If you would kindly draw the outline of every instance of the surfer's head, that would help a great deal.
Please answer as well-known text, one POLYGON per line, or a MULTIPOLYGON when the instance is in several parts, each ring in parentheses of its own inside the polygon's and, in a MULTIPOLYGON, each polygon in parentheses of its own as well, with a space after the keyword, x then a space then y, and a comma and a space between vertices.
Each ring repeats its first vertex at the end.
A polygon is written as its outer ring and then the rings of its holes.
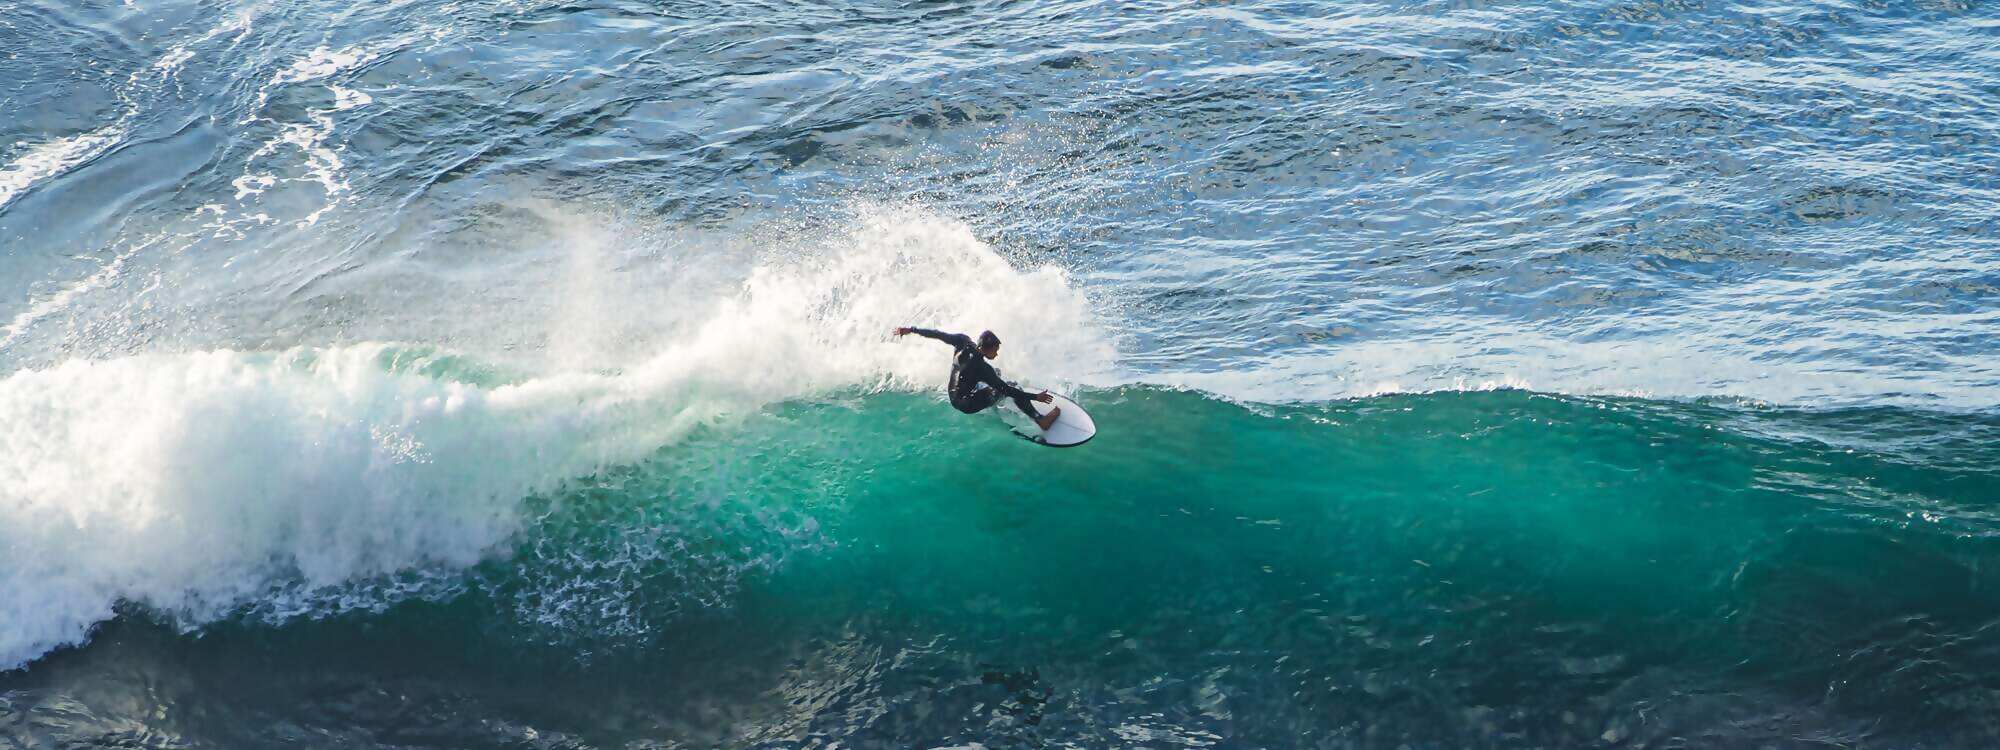
POLYGON ((997 358, 1001 342, 997 335, 989 330, 981 333, 978 339, 978 348, 982 355, 989 359, 997 358))

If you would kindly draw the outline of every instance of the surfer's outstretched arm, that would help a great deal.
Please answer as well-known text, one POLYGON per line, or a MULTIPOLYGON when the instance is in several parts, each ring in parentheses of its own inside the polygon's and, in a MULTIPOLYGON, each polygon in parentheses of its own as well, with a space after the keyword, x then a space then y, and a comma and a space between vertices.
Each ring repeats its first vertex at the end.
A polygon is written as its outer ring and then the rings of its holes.
POLYGON ((912 333, 928 338, 943 341, 957 348, 969 348, 973 347, 972 339, 965 334, 949 333, 933 329, 910 327, 901 327, 894 330, 894 335, 899 336, 912 333))

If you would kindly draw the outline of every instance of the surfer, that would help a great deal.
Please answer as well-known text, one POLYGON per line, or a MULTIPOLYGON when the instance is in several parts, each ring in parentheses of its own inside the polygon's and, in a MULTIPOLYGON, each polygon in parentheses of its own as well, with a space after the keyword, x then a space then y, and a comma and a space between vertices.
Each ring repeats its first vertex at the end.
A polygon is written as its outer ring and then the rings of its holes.
POLYGON ((999 355, 1000 339, 991 331, 982 332, 976 345, 967 335, 913 327, 898 327, 892 333, 898 337, 911 333, 948 343, 956 349, 948 389, 950 403, 960 411, 971 415, 989 407, 1003 395, 1010 397, 1015 405, 1045 431, 1056 421, 1061 411, 1060 407, 1052 408, 1046 415, 1038 416, 1029 401, 1053 402, 1053 396, 1046 391, 1033 395, 1003 380, 987 361, 999 355))

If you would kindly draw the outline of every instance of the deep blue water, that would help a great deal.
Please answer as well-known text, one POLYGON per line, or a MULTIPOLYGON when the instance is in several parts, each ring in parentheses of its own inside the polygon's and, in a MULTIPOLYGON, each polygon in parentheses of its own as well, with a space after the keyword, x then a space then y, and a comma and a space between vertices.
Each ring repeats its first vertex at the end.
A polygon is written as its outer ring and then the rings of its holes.
POLYGON ((1983 573, 2000 554, 2000 15, 1982 3, 710 2, 24 2, 0 6, 0 670, 0 745, 64 746, 1075 747, 1987 747, 1999 742, 2000 602, 1983 573), (1075 393, 1105 432, 1083 449, 1046 451, 941 402, 946 351, 886 334, 908 324, 1001 334, 1006 375, 1075 393))

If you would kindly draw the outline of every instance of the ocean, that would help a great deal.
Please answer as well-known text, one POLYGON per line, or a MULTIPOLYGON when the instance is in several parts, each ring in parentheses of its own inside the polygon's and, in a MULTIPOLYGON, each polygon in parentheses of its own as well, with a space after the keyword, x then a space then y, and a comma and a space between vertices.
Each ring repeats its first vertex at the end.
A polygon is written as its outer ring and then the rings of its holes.
POLYGON ((1017 748, 1994 747, 2000 740, 2000 500, 2000 15, 1990 3, 1749 0, 1319 2, 1223 1, 17 0, 0 7, 0 747, 1017 748), (1019 440, 995 414, 961 415, 944 402, 950 349, 890 331, 908 325, 999 334, 1006 377, 1074 396, 1102 430, 1087 446, 1055 450, 1019 440))

